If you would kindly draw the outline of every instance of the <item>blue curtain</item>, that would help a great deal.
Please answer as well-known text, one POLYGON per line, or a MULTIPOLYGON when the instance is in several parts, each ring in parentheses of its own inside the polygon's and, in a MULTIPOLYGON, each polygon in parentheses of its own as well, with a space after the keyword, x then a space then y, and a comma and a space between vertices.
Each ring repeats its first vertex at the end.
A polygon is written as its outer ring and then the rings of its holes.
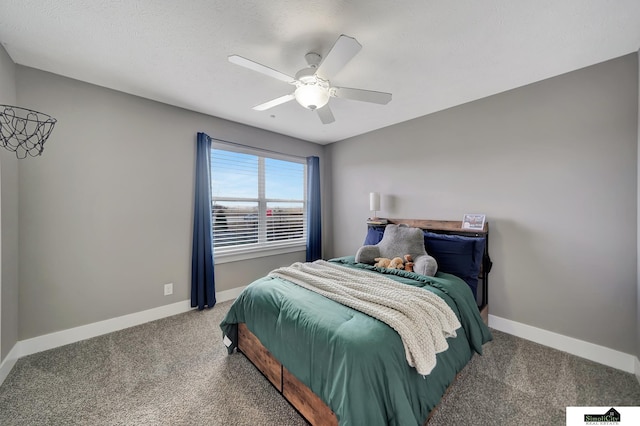
POLYGON ((191 306, 201 310, 206 307, 211 308, 216 304, 215 291, 214 266, 213 255, 211 182, 210 175, 211 147, 211 138, 203 133, 197 133, 196 150, 195 202, 194 211, 192 253, 191 296, 191 306))
POLYGON ((311 262, 320 259, 322 255, 321 230, 321 207, 319 158, 315 156, 307 157, 307 193, 308 197, 307 204, 307 228, 306 261, 311 262))

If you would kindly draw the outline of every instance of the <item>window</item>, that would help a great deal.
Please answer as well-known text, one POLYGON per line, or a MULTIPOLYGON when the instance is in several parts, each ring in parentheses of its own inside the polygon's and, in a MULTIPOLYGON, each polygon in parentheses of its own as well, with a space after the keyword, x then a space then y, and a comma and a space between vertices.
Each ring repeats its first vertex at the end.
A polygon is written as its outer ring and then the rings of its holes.
POLYGON ((299 249, 306 244, 306 164, 305 160, 239 148, 213 143, 211 154, 213 248, 216 255, 226 255, 295 247, 299 249))

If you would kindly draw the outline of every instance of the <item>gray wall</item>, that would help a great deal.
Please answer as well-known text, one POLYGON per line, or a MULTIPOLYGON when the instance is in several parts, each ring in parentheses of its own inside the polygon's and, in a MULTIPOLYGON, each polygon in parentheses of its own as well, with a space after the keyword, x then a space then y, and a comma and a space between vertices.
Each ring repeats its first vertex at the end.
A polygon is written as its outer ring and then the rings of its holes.
MULTIPOLYGON (((0 148, 0 362, 2 362, 18 340, 18 299, 19 295, 18 276, 18 161, 13 153, 0 148)), ((0 104, 16 105, 16 66, 0 44, 0 104)))
POLYGON ((638 62, 636 53, 614 60, 330 145, 328 153, 332 162, 333 242, 330 255, 353 255, 365 237, 369 191, 379 191, 382 195, 381 217, 446 219, 461 220, 463 213, 485 213, 490 223, 490 253, 495 264, 490 276, 489 314, 633 354, 636 350, 637 322, 636 273, 638 62))
MULTIPOLYGON (((639 305, 636 271, 638 67, 637 54, 632 55, 324 147, 19 66, 0 51, 0 102, 16 102, 53 114, 59 121, 43 155, 18 164, 7 156, 0 157, 2 169, 2 357, 19 340, 188 299, 195 132, 204 131, 214 137, 303 156, 320 155, 323 169, 325 257, 353 254, 364 238, 369 191, 382 192, 382 215, 394 217, 458 219, 465 213, 487 213, 491 228, 491 254, 496 265, 491 275, 490 314, 628 352, 640 354, 639 305), (18 242, 8 229, 17 229, 17 208, 6 214, 6 204, 15 205, 20 184, 19 309, 17 284, 7 286, 7 251, 17 259, 18 242), (162 297, 162 284, 174 281, 174 296, 162 297)), ((216 266, 218 291, 242 286, 277 266, 304 259, 303 252, 216 266)))
MULTIPOLYGON (((637 259, 637 326, 637 340, 636 355, 640 360, 640 259, 637 259)), ((640 168, 640 63, 639 65, 639 70, 638 79, 639 83, 638 100, 639 103, 638 108, 638 143, 639 151, 638 164, 640 168)), ((638 223, 640 223, 640 170, 638 176, 638 192, 637 196, 638 204, 638 223)), ((638 253, 640 256, 640 229, 639 227, 637 240, 638 248, 638 253)), ((635 372, 640 382, 640 369, 635 372)), ((638 59, 640 62, 640 49, 638 52, 638 59)), ((636 363, 637 369, 639 364, 636 363)))
MULTIPOLYGON (((36 105, 59 120, 42 156, 22 163, 19 170, 20 210, 20 340, 188 299, 190 295, 190 265, 196 132, 202 131, 213 137, 301 156, 318 155, 324 163, 322 146, 158 103, 29 68, 17 66, 17 91, 20 103, 36 105), (163 284, 174 282, 174 295, 163 297, 163 284)), ((217 291, 245 285, 276 267, 304 259, 304 252, 216 265, 217 291)))

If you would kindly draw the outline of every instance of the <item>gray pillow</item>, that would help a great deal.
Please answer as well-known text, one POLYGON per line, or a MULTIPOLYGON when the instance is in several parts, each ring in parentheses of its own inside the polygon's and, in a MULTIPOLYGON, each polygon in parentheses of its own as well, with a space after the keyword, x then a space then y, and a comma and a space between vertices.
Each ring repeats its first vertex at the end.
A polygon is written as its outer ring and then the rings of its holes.
POLYGON ((418 228, 409 227, 404 225, 387 225, 382 239, 377 245, 365 245, 358 250, 355 257, 356 262, 370 264, 374 264, 377 257, 382 257, 392 259, 395 257, 402 257, 409 253, 413 259, 414 264, 413 269, 417 273, 429 276, 433 276, 437 271, 437 261, 425 251, 423 231, 418 228))

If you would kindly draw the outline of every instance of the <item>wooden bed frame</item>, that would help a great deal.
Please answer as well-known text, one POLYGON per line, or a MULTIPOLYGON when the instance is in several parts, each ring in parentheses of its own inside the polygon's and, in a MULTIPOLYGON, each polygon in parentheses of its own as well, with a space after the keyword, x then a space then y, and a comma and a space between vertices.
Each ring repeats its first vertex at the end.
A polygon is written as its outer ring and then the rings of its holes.
MULTIPOLYGON (((286 399, 312 426, 338 426, 338 421, 336 415, 318 396, 286 369, 264 346, 244 323, 238 323, 238 348, 286 399)), ((488 222, 482 231, 462 229, 462 221, 445 221, 402 219, 388 219, 389 224, 404 224, 433 232, 470 236, 485 237, 485 257, 483 261, 479 279, 483 290, 482 297, 483 303, 479 308, 483 320, 486 324, 488 320, 488 296, 487 292, 488 284, 488 274, 491 264, 488 255, 488 222)), ((434 412, 434 407, 424 425, 426 425, 434 412)))
POLYGON ((326 426, 338 426, 338 421, 336 415, 320 398, 294 376, 263 346, 259 340, 247 327, 245 323, 239 323, 238 328, 238 348, 258 369, 284 397, 311 425, 326 426))

